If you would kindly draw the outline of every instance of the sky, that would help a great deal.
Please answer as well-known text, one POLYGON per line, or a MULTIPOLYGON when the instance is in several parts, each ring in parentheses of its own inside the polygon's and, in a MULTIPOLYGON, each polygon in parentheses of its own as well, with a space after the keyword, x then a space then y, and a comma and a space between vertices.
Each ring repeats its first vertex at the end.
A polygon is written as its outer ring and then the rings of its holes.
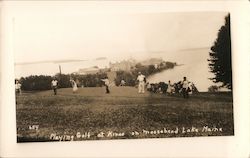
POLYGON ((110 60, 117 61, 131 57, 141 59, 164 54, 165 57, 172 56, 172 53, 188 49, 195 49, 211 47, 217 36, 218 30, 224 23, 224 17, 228 14, 224 12, 186 12, 182 13, 177 13, 121 13, 117 14, 111 13, 91 13, 78 16, 16 16, 14 22, 14 43, 15 63, 19 63, 60 60, 91 60, 101 57, 105 57, 110 60))
POLYGON ((76 72, 80 69, 95 66, 103 68, 109 66, 109 62, 113 62, 125 60, 130 58, 137 59, 138 61, 150 58, 161 58, 166 61, 175 62, 186 65, 183 67, 177 68, 170 72, 159 74, 151 77, 152 82, 158 81, 179 80, 185 75, 198 85, 200 90, 206 91, 209 86, 213 84, 209 78, 213 77, 213 73, 209 72, 208 61, 210 48, 213 44, 217 37, 218 32, 221 26, 224 25, 224 18, 229 13, 223 12, 193 12, 159 13, 100 13, 90 12, 92 13, 70 16, 64 15, 40 16, 16 16, 14 20, 14 45, 15 67, 15 77, 18 78, 33 75, 54 75, 59 72, 59 64, 63 73, 69 73, 76 72))

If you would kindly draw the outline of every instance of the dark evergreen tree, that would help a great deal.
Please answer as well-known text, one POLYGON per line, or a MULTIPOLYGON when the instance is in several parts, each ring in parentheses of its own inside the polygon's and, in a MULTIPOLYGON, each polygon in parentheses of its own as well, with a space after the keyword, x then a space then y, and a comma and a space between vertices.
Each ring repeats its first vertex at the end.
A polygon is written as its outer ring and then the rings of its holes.
POLYGON ((220 28, 217 39, 216 40, 211 48, 211 52, 209 53, 210 57, 211 58, 207 60, 210 62, 209 65, 210 70, 215 74, 215 77, 210 79, 215 83, 222 83, 221 87, 226 87, 230 89, 232 89, 232 76, 231 57, 231 47, 230 28, 230 15, 227 15, 225 18, 225 25, 220 28))

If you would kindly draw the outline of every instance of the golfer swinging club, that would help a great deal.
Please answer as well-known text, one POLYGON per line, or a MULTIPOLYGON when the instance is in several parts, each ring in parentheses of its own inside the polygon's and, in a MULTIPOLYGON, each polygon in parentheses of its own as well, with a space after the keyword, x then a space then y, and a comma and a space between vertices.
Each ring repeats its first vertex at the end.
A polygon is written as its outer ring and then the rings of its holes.
POLYGON ((107 77, 103 79, 100 79, 104 82, 106 89, 106 93, 109 94, 110 92, 109 87, 110 83, 108 77, 107 77))

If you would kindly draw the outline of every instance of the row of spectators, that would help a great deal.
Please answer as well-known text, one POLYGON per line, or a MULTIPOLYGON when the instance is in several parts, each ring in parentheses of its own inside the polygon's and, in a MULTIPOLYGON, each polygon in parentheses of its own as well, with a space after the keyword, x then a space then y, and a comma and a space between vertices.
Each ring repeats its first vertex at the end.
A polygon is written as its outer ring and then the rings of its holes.
POLYGON ((193 82, 190 82, 185 79, 182 81, 180 81, 175 83, 171 83, 170 79, 168 82, 168 83, 163 82, 155 83, 147 83, 146 85, 147 91, 154 93, 158 93, 169 94, 169 95, 174 94, 183 94, 184 98, 188 98, 188 94, 197 93, 198 93, 198 89, 196 87, 193 82))
MULTIPOLYGON (((164 82, 154 83, 148 83, 146 84, 147 88, 147 92, 148 91, 155 93, 171 93, 169 94, 176 93, 181 93, 182 91, 182 85, 180 80, 179 82, 171 84, 172 83, 168 84, 164 82)), ((194 84, 195 83, 189 82, 189 86, 188 89, 189 93, 198 93, 198 90, 194 84)))

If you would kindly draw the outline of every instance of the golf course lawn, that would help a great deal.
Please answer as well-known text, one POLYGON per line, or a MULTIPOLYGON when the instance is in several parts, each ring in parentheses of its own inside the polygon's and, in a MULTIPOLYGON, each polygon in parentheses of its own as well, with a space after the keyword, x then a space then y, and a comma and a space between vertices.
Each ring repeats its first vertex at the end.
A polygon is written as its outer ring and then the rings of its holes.
POLYGON ((23 93, 16 97, 17 142, 40 141, 51 141, 84 140, 140 138, 155 138, 178 137, 207 136, 226 136, 234 134, 232 92, 210 93, 201 93, 190 95, 190 99, 184 99, 178 94, 170 96, 162 94, 152 94, 148 92, 144 94, 138 94, 136 88, 132 87, 111 87, 111 94, 105 94, 105 87, 94 87, 92 88, 79 88, 77 93, 73 94, 71 88, 58 89, 58 95, 53 95, 52 90, 48 91, 23 93))

